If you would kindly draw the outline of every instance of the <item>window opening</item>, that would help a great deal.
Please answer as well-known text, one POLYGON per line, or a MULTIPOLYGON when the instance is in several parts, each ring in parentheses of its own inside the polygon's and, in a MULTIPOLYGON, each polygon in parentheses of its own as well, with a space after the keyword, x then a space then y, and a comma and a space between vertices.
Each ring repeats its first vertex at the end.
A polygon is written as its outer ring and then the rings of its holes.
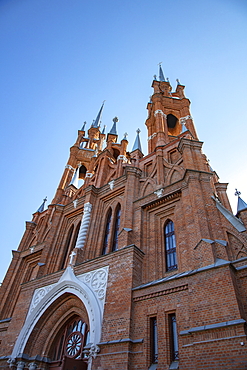
POLYGON ((68 234, 66 243, 64 251, 64 254, 61 266, 61 269, 65 268, 65 264, 67 259, 69 247, 71 242, 73 232, 74 228, 74 225, 72 225, 70 229, 68 234))
POLYGON ((176 244, 174 227, 174 223, 170 220, 166 223, 165 228, 165 242, 166 262, 166 269, 167 271, 171 271, 175 269, 177 269, 177 265, 176 248, 176 244))
POLYGON ((112 251, 116 251, 118 248, 118 236, 120 225, 121 210, 121 206, 119 204, 117 207, 115 223, 114 228, 114 233, 113 240, 112 251))
POLYGON ((167 117, 167 124, 168 128, 172 129, 175 128, 176 124, 178 120, 177 117, 176 117, 172 114, 168 114, 167 117))
POLYGON ((150 320, 150 339, 151 357, 151 363, 154 364, 158 363, 158 342, 157 323, 157 319, 156 317, 152 317, 150 320))
POLYGON ((105 255, 107 253, 107 249, 109 240, 110 233, 110 229, 112 214, 112 210, 110 209, 107 216, 107 221, 105 229, 104 240, 103 244, 102 255, 105 255))
POLYGON ((178 341, 177 328, 176 317, 175 313, 169 315, 169 319, 170 335, 170 347, 171 357, 171 361, 177 361, 179 360, 178 341))

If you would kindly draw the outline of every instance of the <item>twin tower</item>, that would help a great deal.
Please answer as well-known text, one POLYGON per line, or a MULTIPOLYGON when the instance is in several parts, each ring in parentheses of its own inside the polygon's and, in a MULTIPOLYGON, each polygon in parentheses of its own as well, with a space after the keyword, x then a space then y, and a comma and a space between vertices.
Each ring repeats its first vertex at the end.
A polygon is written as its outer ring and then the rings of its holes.
POLYGON ((102 106, 86 135, 85 124, 79 132, 75 143, 70 149, 70 155, 54 197, 47 209, 42 205, 28 222, 18 249, 13 251, 13 258, 0 290, 0 365, 2 369, 25 370, 62 369, 114 370, 215 369, 245 369, 247 360, 246 348, 247 284, 247 204, 238 196, 238 215, 233 215, 226 191, 228 184, 220 183, 202 151, 202 142, 198 139, 190 111, 190 101, 184 96, 184 87, 178 80, 175 92, 160 67, 159 79, 152 80, 153 93, 147 105, 148 155, 143 154, 138 131, 132 151, 128 151, 127 135, 118 141, 116 116, 109 134, 101 127, 102 106))

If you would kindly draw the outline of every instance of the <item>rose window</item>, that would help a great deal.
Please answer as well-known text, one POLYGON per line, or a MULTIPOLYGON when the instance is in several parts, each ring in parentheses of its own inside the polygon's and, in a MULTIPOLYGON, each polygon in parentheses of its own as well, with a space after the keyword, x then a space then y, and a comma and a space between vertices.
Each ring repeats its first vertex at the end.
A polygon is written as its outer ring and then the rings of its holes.
POLYGON ((67 356, 73 358, 79 355, 81 351, 83 344, 83 337, 81 333, 79 332, 72 332, 68 337, 66 342, 65 349, 67 356))

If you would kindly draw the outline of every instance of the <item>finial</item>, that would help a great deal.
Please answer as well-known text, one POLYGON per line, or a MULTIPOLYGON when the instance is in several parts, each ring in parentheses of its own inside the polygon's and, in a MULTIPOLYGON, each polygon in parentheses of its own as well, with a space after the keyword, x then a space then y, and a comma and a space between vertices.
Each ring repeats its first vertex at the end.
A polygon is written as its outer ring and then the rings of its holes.
POLYGON ((105 130, 106 126, 105 124, 103 127, 102 133, 101 131, 101 134, 105 134, 105 130))
POLYGON ((241 192, 236 189, 235 190, 235 196, 240 196, 241 194, 241 192))
POLYGON ((81 131, 85 131, 86 122, 85 120, 81 129, 81 131))
POLYGON ((113 120, 113 125, 109 133, 110 134, 117 135, 116 123, 119 121, 118 117, 114 117, 113 120))
POLYGON ((165 79, 161 65, 163 63, 161 62, 157 65, 159 65, 159 80, 161 81, 165 81, 165 79))
POLYGON ((42 213, 44 210, 45 203, 47 200, 47 195, 43 200, 43 202, 36 212, 42 213))
POLYGON ((157 75, 156 74, 153 76, 154 80, 157 80, 157 75))
POLYGON ((166 81, 169 82, 169 78, 167 76, 166 81))
POLYGON ((181 85, 181 84, 178 78, 176 79, 177 85, 181 85))
POLYGON ((142 152, 141 144, 139 135, 141 131, 139 128, 136 130, 137 134, 132 150, 132 152, 138 149, 139 150, 142 152))
POLYGON ((127 140, 128 133, 126 132, 125 131, 124 136, 122 140, 127 140))
POLYGON ((95 120, 93 120, 92 127, 98 128, 100 124, 101 120, 102 112, 104 106, 105 100, 104 100, 97 116, 95 120))

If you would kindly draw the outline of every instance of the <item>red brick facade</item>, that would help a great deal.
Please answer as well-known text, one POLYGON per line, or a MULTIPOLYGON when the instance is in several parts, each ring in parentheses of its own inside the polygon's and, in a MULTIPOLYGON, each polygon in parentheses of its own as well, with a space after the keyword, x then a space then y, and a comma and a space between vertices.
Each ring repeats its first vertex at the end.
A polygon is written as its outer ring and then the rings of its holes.
POLYGON ((128 142, 126 137, 119 143, 114 127, 106 137, 96 122, 86 133, 83 129, 78 131, 78 137, 71 149, 69 158, 54 198, 47 210, 34 213, 32 222, 26 222, 26 229, 17 251, 13 251, 13 258, 0 290, 0 369, 90 369, 94 370, 195 369, 247 369, 246 335, 247 293, 247 210, 241 210, 236 218, 232 213, 226 192, 227 184, 221 184, 216 174, 210 167, 201 149, 203 144, 198 139, 190 112, 190 103, 184 94, 184 86, 179 84, 173 93, 169 82, 153 80, 154 92, 147 107, 148 154, 144 157, 138 144, 131 153, 127 151, 128 142), (84 327, 73 329, 71 334, 64 329, 73 326, 81 318, 84 327), (77 189, 75 177, 77 173, 85 183, 77 189))

